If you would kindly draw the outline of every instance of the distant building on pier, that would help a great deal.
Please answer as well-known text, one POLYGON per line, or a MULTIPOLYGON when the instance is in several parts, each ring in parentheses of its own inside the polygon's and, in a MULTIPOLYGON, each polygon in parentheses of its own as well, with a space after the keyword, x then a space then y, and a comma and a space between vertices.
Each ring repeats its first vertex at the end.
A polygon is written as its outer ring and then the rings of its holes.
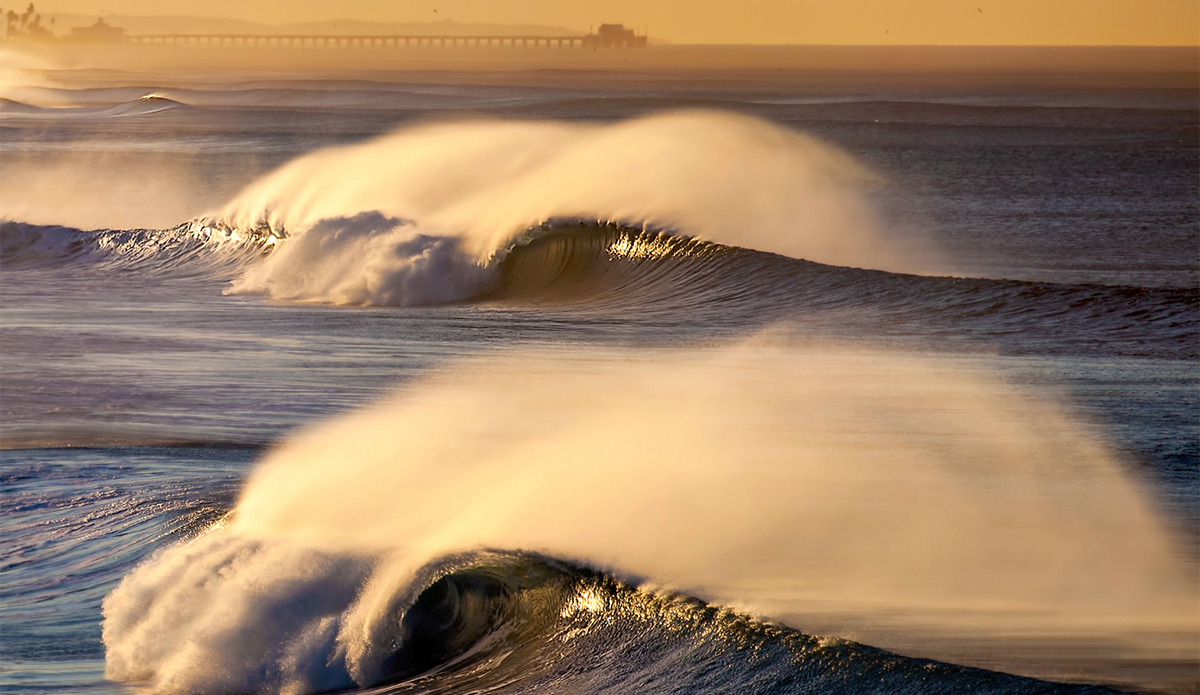
POLYGON ((94 43, 111 43, 124 41, 126 37, 124 28, 114 26, 106 23, 101 16, 94 25, 72 28, 67 38, 72 41, 94 43))
POLYGON ((642 48, 647 46, 647 37, 643 35, 639 36, 631 29, 626 28, 623 24, 601 24, 597 33, 588 35, 583 38, 583 47, 588 48, 642 48))

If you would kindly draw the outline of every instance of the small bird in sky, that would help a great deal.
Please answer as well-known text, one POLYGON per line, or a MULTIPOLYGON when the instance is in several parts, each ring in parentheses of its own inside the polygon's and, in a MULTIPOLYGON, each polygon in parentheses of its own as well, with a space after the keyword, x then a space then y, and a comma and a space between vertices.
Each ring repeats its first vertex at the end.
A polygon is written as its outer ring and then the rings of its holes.
POLYGON ((979 10, 979 8, 978 7, 974 8, 980 11, 979 12, 979 14, 983 14, 983 10, 979 10))

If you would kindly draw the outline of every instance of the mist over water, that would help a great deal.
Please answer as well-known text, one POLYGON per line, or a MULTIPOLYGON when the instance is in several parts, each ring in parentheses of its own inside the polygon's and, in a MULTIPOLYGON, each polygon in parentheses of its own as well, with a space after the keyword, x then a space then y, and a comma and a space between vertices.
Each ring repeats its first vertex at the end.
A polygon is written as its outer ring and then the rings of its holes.
POLYGON ((1150 505, 1102 444, 1051 403, 1007 385, 975 364, 945 365, 923 358, 828 346, 795 346, 770 339, 700 352, 564 354, 534 349, 469 361, 371 408, 313 428, 278 447, 256 468, 229 519, 198 540, 168 550, 130 575, 104 604, 110 678, 145 679, 170 692, 273 688, 293 692, 386 680, 388 657, 405 644, 404 615, 432 579, 423 568, 449 556, 494 548, 531 551, 613 573, 659 591, 671 589, 804 628, 806 621, 890 624, 918 637, 968 635, 986 641, 1098 640, 1121 652, 1186 655, 1196 627, 1196 585, 1181 566, 1150 505))

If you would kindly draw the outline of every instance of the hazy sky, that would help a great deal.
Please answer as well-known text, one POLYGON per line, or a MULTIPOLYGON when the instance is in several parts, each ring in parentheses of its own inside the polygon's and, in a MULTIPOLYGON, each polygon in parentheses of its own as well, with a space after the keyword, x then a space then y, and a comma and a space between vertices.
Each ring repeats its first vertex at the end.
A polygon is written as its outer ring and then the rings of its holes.
MULTIPOLYGON (((379 21, 439 21, 546 24, 583 31, 602 22, 620 22, 677 43, 843 44, 1200 45, 1200 3, 1195 0, 506 0, 45 0, 35 3, 42 12, 141 14, 193 14, 278 23, 345 18, 379 21)), ((4 9, 26 5, 26 0, 0 0, 4 9)))

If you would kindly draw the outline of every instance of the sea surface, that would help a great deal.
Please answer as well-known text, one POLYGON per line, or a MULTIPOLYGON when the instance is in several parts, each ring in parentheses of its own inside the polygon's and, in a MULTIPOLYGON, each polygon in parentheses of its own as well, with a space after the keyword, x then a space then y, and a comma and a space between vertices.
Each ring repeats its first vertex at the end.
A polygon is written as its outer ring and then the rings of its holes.
POLYGON ((169 74, 20 64, 5 77, 0 133, 0 683, 6 693, 241 692, 516 693, 1194 693, 1199 690, 1200 406, 1200 96, 1195 88, 987 86, 823 80, 700 71, 622 86, 620 75, 367 72, 317 77, 276 71, 169 74))

